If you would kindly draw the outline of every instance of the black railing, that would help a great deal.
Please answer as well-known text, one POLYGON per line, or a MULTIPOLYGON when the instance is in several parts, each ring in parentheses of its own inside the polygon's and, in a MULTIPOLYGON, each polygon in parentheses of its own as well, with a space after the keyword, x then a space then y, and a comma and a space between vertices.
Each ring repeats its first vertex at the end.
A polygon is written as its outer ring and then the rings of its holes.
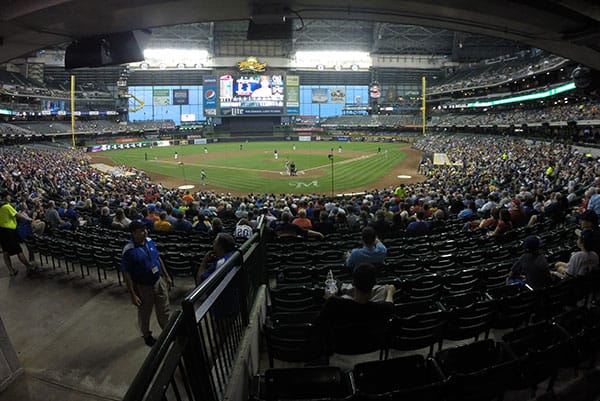
POLYGON ((156 399, 173 400, 197 400, 193 395, 189 381, 190 377, 187 357, 189 353, 189 340, 184 332, 183 315, 181 311, 176 311, 171 318, 167 326, 163 331, 156 344, 152 349, 125 395, 124 400, 152 400, 156 399), (156 393, 162 396, 157 398, 156 393))
POLYGON ((248 325, 250 312, 259 287, 266 282, 265 253, 262 236, 257 233, 247 241, 216 271, 189 294, 182 303, 182 311, 175 314, 149 354, 125 396, 123 401, 178 400, 219 401, 223 398, 230 382, 242 339, 248 325))

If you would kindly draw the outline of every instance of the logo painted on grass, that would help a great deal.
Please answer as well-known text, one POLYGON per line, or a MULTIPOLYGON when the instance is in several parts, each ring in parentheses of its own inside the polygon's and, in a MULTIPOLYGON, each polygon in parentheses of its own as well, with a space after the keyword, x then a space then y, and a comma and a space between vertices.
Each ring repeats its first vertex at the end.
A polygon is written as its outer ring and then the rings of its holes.
POLYGON ((317 180, 314 180, 314 181, 306 183, 302 182, 297 182, 293 183, 293 182, 288 183, 289 186, 296 188, 309 187, 313 186, 314 187, 318 187, 319 185, 317 180))

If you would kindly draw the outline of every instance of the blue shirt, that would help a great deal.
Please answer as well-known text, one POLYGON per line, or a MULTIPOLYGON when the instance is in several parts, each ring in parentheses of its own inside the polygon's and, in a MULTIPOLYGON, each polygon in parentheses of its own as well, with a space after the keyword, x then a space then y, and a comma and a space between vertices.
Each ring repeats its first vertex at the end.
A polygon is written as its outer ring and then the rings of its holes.
POLYGON ((200 277, 202 281, 203 281, 216 271, 218 268, 222 267, 225 263, 234 253, 235 252, 231 252, 226 254, 215 262, 211 263, 208 267, 207 270, 202 273, 201 273, 200 277))
POLYGON ((589 201, 588 204, 587 210, 591 210, 595 212, 596 214, 600 215, 600 194, 595 194, 591 196, 589 201))
POLYGON ((122 272, 130 274, 132 281, 136 284, 153 286, 159 280, 161 272, 161 266, 158 251, 154 243, 150 238, 146 238, 143 245, 136 244, 131 240, 124 246, 122 255, 120 268, 122 272))
POLYGON ((368 247, 358 248, 353 249, 351 253, 346 262, 346 266, 353 268, 354 267, 363 263, 379 264, 383 264, 387 253, 387 250, 383 243, 379 242, 376 246, 372 248, 368 247))
POLYGON ((424 221, 413 221, 408 225, 407 230, 406 228, 407 233, 416 234, 425 234, 429 232, 429 226, 428 222, 424 221))

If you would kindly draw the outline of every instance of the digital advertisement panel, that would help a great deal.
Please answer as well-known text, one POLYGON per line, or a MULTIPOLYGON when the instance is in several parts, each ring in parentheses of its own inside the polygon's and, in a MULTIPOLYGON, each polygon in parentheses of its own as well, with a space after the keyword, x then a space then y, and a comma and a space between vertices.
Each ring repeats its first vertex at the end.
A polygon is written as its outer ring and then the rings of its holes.
POLYGON ((208 117, 212 117, 217 115, 217 76, 203 76, 203 103, 204 115, 208 117))
POLYGON ((286 113, 294 115, 299 114, 300 106, 300 95, 299 80, 299 76, 288 75, 286 78, 286 113))
POLYGON ((170 105, 170 90, 168 89, 154 89, 153 92, 153 104, 156 106, 163 106, 170 105))
POLYGON ((249 75, 223 75, 219 77, 219 96, 220 114, 224 116, 251 115, 264 115, 283 114, 285 94, 284 76, 280 74, 269 75, 265 74, 249 75))
POLYGON ((345 103, 346 101, 346 93, 344 88, 334 88, 333 90, 332 88, 330 95, 331 99, 331 103, 345 103))
POLYGON ((312 91, 312 95, 311 97, 312 103, 327 103, 328 99, 328 89, 313 88, 312 91))
POLYGON ((189 94, 188 89, 173 89, 172 93, 173 97, 173 101, 172 104, 175 105, 188 105, 189 103, 189 94))

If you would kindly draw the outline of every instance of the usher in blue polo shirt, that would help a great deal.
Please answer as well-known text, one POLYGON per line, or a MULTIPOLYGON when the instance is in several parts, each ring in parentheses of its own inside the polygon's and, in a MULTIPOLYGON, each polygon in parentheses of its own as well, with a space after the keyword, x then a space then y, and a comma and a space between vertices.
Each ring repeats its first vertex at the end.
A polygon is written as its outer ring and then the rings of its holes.
POLYGON ((124 247, 121 262, 121 271, 129 273, 134 283, 142 285, 147 285, 151 286, 155 284, 160 277, 161 268, 158 251, 154 243, 150 238, 146 238, 143 245, 137 245, 131 239, 124 247), (156 272, 152 272, 153 267, 157 267, 156 272))

